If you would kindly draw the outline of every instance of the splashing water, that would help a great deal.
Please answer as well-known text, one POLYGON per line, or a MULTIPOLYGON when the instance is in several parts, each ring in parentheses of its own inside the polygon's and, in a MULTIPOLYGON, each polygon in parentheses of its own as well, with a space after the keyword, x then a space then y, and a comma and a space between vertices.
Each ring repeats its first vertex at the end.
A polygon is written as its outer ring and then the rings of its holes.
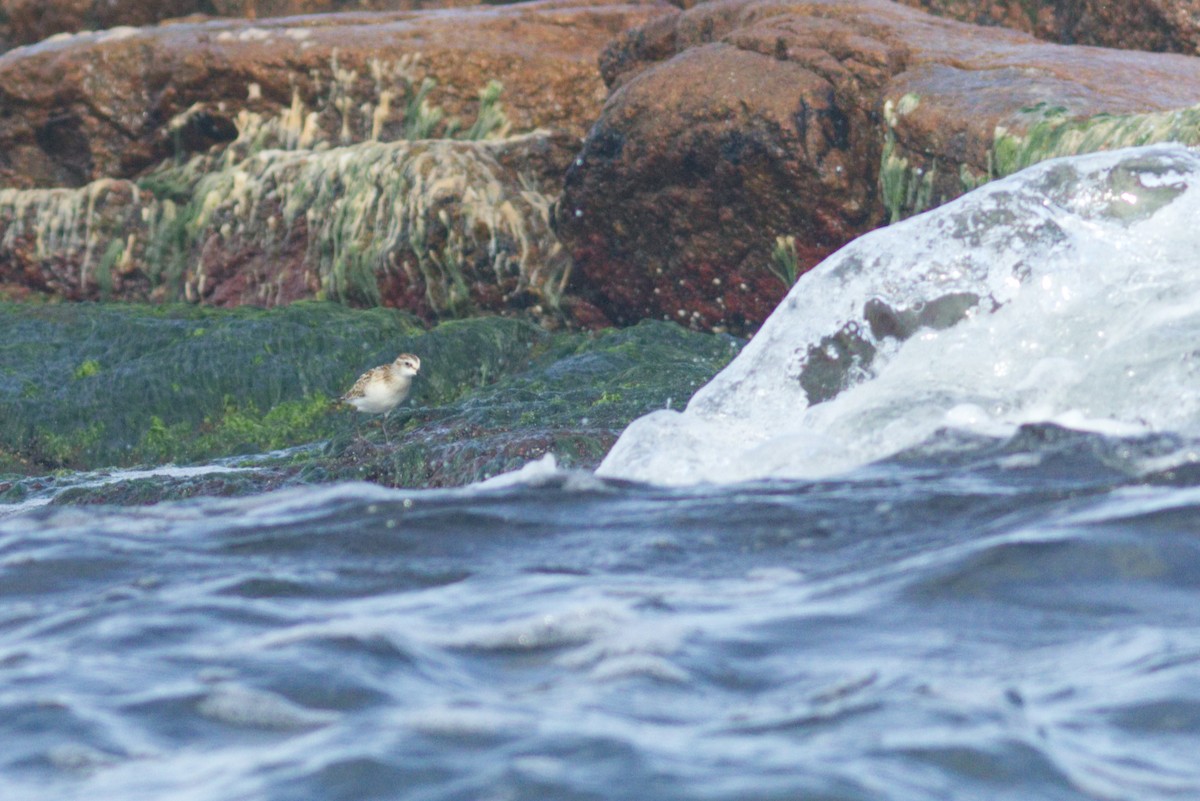
MULTIPOLYGON (((600 475, 674 484, 823 476, 847 470, 919 445, 944 428, 1002 437, 1025 423, 1046 422, 1123 437, 1161 431, 1193 437, 1200 429, 1200 259, 1200 155, 1182 146, 1162 145, 1050 161, 991 184, 931 212, 859 238, 805 275, 738 358, 695 396, 684 412, 658 411, 633 423, 600 466, 600 475)), ((1184 444, 1181 458, 1191 458, 1191 446, 1184 444)))

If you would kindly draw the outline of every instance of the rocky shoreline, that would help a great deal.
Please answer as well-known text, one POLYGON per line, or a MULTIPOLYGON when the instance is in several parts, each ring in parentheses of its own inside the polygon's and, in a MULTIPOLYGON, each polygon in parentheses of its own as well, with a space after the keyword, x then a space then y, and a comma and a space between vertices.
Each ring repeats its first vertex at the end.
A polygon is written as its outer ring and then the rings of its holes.
MULTIPOLYGON (((693 3, 558 0, 494 5, 386 0, 177 0, 172 2, 0 2, 0 207, 0 474, 0 498, 27 493, 31 475, 112 466, 201 461, 323 442, 240 478, 196 477, 176 482, 173 496, 349 478, 406 486, 460 485, 553 451, 566 465, 593 466, 623 425, 646 410, 688 398, 762 322, 801 274, 853 238, 1049 157, 1162 141, 1200 144, 1200 38, 1193 16, 1166 2, 887 0, 715 0, 693 3), (395 448, 353 435, 350 421, 328 413, 328 403, 358 371, 411 348, 431 365, 395 448)), ((80 490, 63 498, 120 497, 80 490)), ((158 495, 126 488, 130 500, 158 495)))

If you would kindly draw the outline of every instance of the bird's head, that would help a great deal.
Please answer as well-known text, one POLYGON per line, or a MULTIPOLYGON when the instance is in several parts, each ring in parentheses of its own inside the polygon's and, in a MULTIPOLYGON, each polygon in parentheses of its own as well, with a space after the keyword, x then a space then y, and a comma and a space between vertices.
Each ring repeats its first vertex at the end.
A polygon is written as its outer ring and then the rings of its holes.
POLYGON ((420 360, 416 355, 405 353, 398 356, 394 362, 394 366, 399 369, 403 375, 414 376, 420 371, 420 360))

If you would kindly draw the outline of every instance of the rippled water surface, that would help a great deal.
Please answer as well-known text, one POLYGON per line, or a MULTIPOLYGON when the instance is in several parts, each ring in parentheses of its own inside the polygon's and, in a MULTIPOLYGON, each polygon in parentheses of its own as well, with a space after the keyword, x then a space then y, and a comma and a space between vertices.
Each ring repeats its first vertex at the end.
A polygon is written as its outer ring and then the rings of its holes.
POLYGON ((1200 797, 1200 482, 1187 468, 1132 480, 1119 442, 1052 428, 1031 429, 1007 445, 892 460, 835 480, 661 490, 559 472, 530 484, 480 491, 408 493, 354 485, 133 509, 40 508, 0 520, 0 798, 25 799, 767 799, 1160 799, 1200 797))

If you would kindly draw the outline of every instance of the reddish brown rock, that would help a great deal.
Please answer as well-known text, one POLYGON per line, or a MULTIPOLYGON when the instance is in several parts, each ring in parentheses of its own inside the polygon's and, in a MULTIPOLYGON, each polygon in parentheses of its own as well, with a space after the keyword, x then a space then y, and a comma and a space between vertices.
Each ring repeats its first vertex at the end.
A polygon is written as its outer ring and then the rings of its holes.
POLYGON ((0 51, 15 46, 35 43, 57 34, 109 28, 124 25, 139 26, 155 24, 165 19, 196 13, 213 13, 213 3, 206 0, 0 0, 0 51))
POLYGON ((557 321, 568 262, 550 228, 550 210, 562 171, 574 153, 575 139, 562 135, 534 134, 480 142, 441 140, 362 144, 322 151, 266 151, 200 177, 186 192, 163 191, 168 182, 187 177, 156 174, 153 182, 102 179, 79 189, 0 190, 0 287, 19 287, 70 300, 122 299, 139 301, 188 300, 217 306, 286 304, 300 299, 329 298, 355 305, 385 305, 407 309, 430 321, 481 313, 520 314, 549 322, 557 321))
POLYGON ((563 295, 570 264, 550 227, 551 209, 566 169, 606 93, 594 64, 602 44, 622 28, 664 14, 667 6, 572 3, 568 1, 509 8, 478 8, 451 14, 361 13, 247 22, 190 22, 150 29, 120 29, 47 42, 0 56, 0 100, 11 113, 0 118, 0 171, 11 186, 0 190, 0 288, 9 296, 28 290, 68 299, 181 300, 217 305, 273 305, 311 297, 401 307, 432 320, 484 312, 526 315, 552 325, 568 318, 585 325, 600 317, 586 302, 563 295))
POLYGON ((57 34, 106 29, 121 26, 146 26, 169 20, 195 15, 239 17, 250 19, 348 11, 388 11, 469 6, 479 4, 474 0, 0 0, 0 52, 14 46, 32 44, 57 34))
POLYGON ((259 146, 337 145, 376 139, 385 141, 408 136, 417 117, 424 126, 417 135, 443 135, 451 119, 471 120, 480 109, 480 91, 493 80, 503 85, 502 107, 513 132, 547 128, 581 135, 596 115, 606 93, 594 67, 599 50, 616 32, 664 13, 661 5, 585 5, 564 2, 467 9, 438 15, 413 12, 338 14, 273 20, 261 23, 215 21, 84 34, 9 51, 0 60, 0 184, 19 187, 79 186, 102 177, 132 177, 166 159, 227 141, 267 118, 278 121, 278 137, 259 146), (421 104, 445 114, 440 123, 418 112, 421 104), (427 78, 437 85, 423 94, 427 78))
POLYGON ((210 0, 216 15, 257 19, 302 15, 332 13, 351 11, 386 11, 460 7, 481 4, 476 0, 210 0))
POLYGON ((846 241, 878 225, 936 205, 994 177, 1050 156, 1146 141, 1197 138, 1200 59, 1045 44, 1025 34, 944 20, 885 0, 716 0, 651 22, 618 38, 602 58, 603 73, 613 92, 568 175, 556 217, 559 233, 575 257, 575 288, 615 323, 653 316, 685 321, 696 327, 750 331, 769 313, 795 276, 846 241))
POLYGON ((899 0, 904 3, 942 16, 982 25, 1000 25, 1031 33, 1040 38, 1066 44, 1083 44, 1114 48, 1181 53, 1192 55, 1200 53, 1200 0, 1015 0, 899 0))

